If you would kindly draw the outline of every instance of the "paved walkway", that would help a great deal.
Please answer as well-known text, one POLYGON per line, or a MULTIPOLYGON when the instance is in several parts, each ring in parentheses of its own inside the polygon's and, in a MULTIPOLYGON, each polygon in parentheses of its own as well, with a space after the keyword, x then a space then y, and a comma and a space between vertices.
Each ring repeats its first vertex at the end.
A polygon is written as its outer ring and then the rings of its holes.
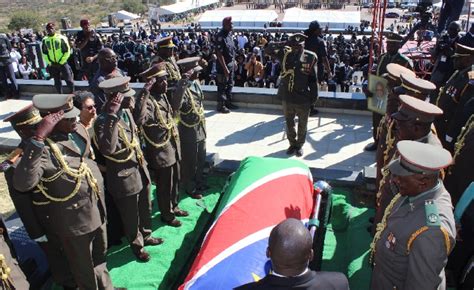
MULTIPOLYGON (((246 108, 227 114, 218 114, 214 111, 206 110, 208 136, 207 141, 207 152, 218 153, 222 159, 239 160, 251 155, 287 158, 285 152, 288 146, 284 130, 284 119, 280 110, 246 108)), ((364 166, 372 165, 375 159, 374 153, 364 152, 362 147, 371 142, 371 119, 369 115, 359 115, 328 113, 321 113, 317 116, 309 118, 307 141, 304 146, 304 154, 301 159, 311 167, 358 171, 362 170, 364 166)), ((7 145, 14 146, 19 143, 19 138, 8 123, 0 122, 0 147, 7 145)), ((17 111, 27 105, 31 101, 23 100, 0 101, 0 120, 4 119, 12 113, 17 111)))

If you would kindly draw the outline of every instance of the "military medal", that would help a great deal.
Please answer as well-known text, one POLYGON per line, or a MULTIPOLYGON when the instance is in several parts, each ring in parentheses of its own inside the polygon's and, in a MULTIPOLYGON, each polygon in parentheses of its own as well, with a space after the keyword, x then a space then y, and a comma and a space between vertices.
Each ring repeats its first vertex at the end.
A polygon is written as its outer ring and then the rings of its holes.
POLYGON ((386 242, 385 240, 385 245, 388 249, 393 250, 395 246, 396 242, 396 238, 392 232, 390 232, 388 236, 386 242))

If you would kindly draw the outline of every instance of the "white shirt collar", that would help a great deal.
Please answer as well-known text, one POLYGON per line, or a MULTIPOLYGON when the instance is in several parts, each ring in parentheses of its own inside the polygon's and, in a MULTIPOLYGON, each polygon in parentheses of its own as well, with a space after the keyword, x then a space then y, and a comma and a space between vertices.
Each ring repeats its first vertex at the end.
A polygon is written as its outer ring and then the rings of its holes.
MULTIPOLYGON (((278 277, 289 278, 290 278, 289 276, 285 276, 277 273, 278 272, 272 271, 272 273, 271 274, 278 277)), ((303 272, 295 276, 290 276, 293 277, 299 277, 307 273, 309 270, 307 267, 303 272)))

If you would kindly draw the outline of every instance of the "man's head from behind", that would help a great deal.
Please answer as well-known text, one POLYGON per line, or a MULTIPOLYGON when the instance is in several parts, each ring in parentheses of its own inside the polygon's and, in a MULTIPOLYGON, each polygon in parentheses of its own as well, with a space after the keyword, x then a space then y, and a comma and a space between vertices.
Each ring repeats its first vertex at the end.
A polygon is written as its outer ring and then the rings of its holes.
POLYGON ((271 259, 273 270, 279 274, 290 277, 299 275, 307 268, 309 261, 313 260, 312 239, 309 232, 300 220, 290 218, 283 221, 273 228, 270 234, 268 247, 267 250, 267 256, 271 259))

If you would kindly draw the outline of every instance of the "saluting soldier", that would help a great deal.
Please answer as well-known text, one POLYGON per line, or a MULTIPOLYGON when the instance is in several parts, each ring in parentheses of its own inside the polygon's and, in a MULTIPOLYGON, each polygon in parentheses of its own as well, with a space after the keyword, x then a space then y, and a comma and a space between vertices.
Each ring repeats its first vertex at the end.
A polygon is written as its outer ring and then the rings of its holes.
POLYGON ((38 124, 35 135, 26 142, 24 154, 15 171, 14 180, 14 187, 21 192, 27 192, 37 188, 39 193, 32 194, 33 198, 42 198, 38 202, 48 206, 48 211, 46 232, 56 234, 63 249, 76 283, 80 289, 112 289, 110 277, 106 267, 105 257, 106 253, 106 237, 105 224, 106 218, 103 191, 103 181, 96 163, 90 157, 90 139, 84 127, 77 124, 77 117, 80 111, 73 106, 72 95, 37 95, 33 97, 33 105, 39 110, 43 117, 42 121, 38 124))
POLYGON ((178 81, 181 79, 180 71, 175 58, 173 54, 176 46, 174 44, 172 40, 172 36, 168 36, 170 37, 165 37, 159 40, 156 45, 158 46, 158 55, 153 58, 151 62, 151 65, 158 63, 164 63, 165 69, 168 74, 167 79, 168 85, 168 89, 166 95, 171 98, 178 81))
MULTIPOLYGON (((386 37, 386 53, 380 55, 377 64, 375 75, 379 76, 383 76, 387 71, 387 65, 391 63, 395 63, 412 70, 413 66, 411 60, 399 52, 403 38, 403 37, 397 34, 393 33, 389 33, 386 37)), ((373 112, 372 113, 372 122, 373 134, 374 142, 367 145, 363 150, 370 151, 375 151, 379 140, 377 134, 377 129, 383 115, 373 112)))
POLYGON ((303 146, 305 142, 307 130, 307 124, 311 106, 318 96, 317 72, 317 57, 315 53, 304 49, 305 35, 300 33, 296 33, 291 36, 286 44, 279 43, 269 45, 266 49, 266 53, 275 55, 279 58, 282 65, 281 76, 281 83, 279 87, 277 96, 282 99, 283 111, 285 116, 287 135, 290 145, 286 152, 289 156, 295 154, 300 158, 303 154, 303 146), (298 130, 295 129, 295 117, 298 116, 298 130))
POLYGON ((5 119, 4 122, 10 122, 13 128, 22 139, 18 147, 20 149, 19 154, 15 160, 5 172, 5 177, 10 195, 15 207, 16 211, 21 219, 26 231, 31 239, 37 242, 46 254, 53 279, 55 283, 66 289, 75 289, 77 286, 63 251, 62 246, 57 236, 51 232, 47 232, 48 219, 49 215, 49 208, 44 199, 37 191, 33 190, 26 192, 20 192, 14 188, 13 179, 15 169, 22 157, 25 146, 27 142, 35 133, 36 127, 41 120, 40 112, 31 104, 5 119))
POLYGON ((152 237, 151 207, 150 190, 151 180, 145 159, 141 149, 140 140, 137 134, 138 130, 130 110, 134 108, 134 99, 135 91, 129 87, 130 77, 116 77, 99 83, 99 87, 104 91, 108 98, 103 111, 99 116, 95 124, 95 140, 99 149, 106 159, 106 186, 113 198, 121 216, 127 238, 133 253, 140 261, 146 262, 150 260, 149 252, 145 251, 144 246, 151 245, 157 245, 164 243, 162 239, 152 237))
POLYGON ((156 192, 162 221, 171 226, 176 227, 181 226, 181 222, 176 217, 188 216, 188 212, 183 210, 178 207, 178 188, 180 176, 179 163, 181 159, 181 151, 179 133, 174 119, 179 109, 186 82, 188 81, 189 75, 177 82, 177 89, 169 100, 166 94, 167 90, 167 78, 168 74, 165 63, 159 63, 154 65, 140 75, 149 81, 137 97, 136 107, 134 111, 134 115, 137 125, 141 126, 141 130, 142 136, 145 141, 145 157, 155 175, 156 192))
POLYGON ((199 74, 203 68, 199 65, 200 57, 193 57, 180 60, 177 62, 184 74, 191 70, 195 71, 191 75, 183 96, 181 105, 179 109, 179 119, 178 128, 179 132, 182 156, 181 165, 181 186, 184 192, 194 198, 198 199, 202 198, 202 192, 206 187, 203 175, 206 155, 206 130, 204 108, 203 106, 204 94, 199 83, 199 74))
POLYGON ((469 82, 469 73, 472 69, 472 65, 474 65, 474 48, 468 47, 457 43, 456 46, 455 53, 452 57, 455 71, 448 80, 445 86, 441 88, 436 104, 444 111, 444 114, 435 120, 436 129, 445 148, 453 149, 452 143, 454 143, 457 136, 453 136, 447 135, 448 127, 452 121, 457 111, 458 104, 465 104, 469 98, 471 98, 473 91, 469 82))
MULTIPOLYGON (((390 162, 393 158, 397 142, 404 140, 410 140, 429 144, 441 147, 441 143, 435 134, 431 130, 432 123, 435 117, 443 113, 441 109, 432 104, 407 95, 400 95, 401 106, 398 111, 392 117, 396 129, 393 142, 387 145, 388 149, 384 158, 390 162)), ((382 218, 386 208, 396 193, 396 190, 391 182, 391 175, 386 164, 383 169, 379 190, 377 194, 376 212, 374 220, 374 225, 378 225, 382 218)))
POLYGON ((452 160, 451 154, 446 150, 440 147, 414 141, 403 140, 397 144, 399 158, 391 161, 388 167, 392 175, 392 179, 398 188, 398 192, 385 211, 382 221, 377 228, 371 247, 370 261, 373 265, 373 270, 370 289, 446 289, 444 270, 447 262, 447 258, 454 246, 456 234, 455 224, 450 196, 440 179, 440 170, 448 166, 452 160))

